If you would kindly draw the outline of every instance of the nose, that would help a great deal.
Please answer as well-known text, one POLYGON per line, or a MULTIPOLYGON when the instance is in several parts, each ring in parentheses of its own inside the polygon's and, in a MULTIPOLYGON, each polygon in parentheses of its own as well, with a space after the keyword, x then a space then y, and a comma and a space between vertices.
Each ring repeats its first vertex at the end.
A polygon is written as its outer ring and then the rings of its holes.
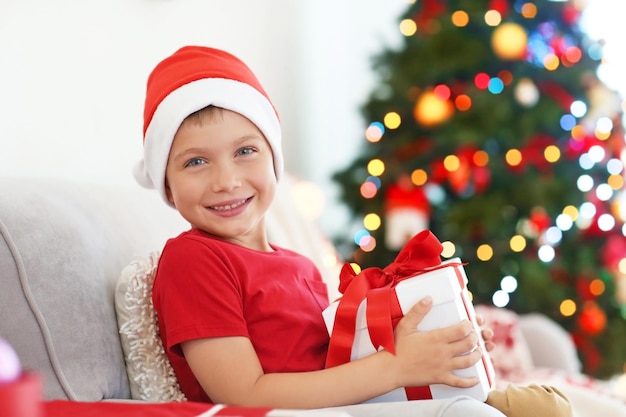
POLYGON ((212 170, 212 174, 209 179, 211 188, 215 192, 221 192, 230 191, 240 186, 241 183, 237 168, 233 163, 220 163, 212 170))

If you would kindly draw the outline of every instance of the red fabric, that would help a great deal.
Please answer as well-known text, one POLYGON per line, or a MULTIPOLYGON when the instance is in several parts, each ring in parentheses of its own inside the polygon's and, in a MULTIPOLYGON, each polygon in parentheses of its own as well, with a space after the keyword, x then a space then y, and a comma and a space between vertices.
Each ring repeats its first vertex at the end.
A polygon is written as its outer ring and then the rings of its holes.
POLYGON ((332 331, 326 363, 326 367, 336 366, 350 361, 352 348, 356 327, 356 320, 358 308, 362 301, 367 298, 368 302, 366 312, 369 334, 374 347, 382 347, 392 353, 395 353, 394 345, 392 317, 402 317, 402 313, 393 287, 400 281, 428 271, 442 264, 440 256, 442 249, 441 244, 431 231, 425 230, 415 235, 404 247, 393 262, 383 269, 377 268, 366 268, 357 275, 348 264, 344 265, 340 277, 340 290, 343 294, 338 306, 332 331))
POLYGON ((180 343, 199 338, 238 336, 250 337, 265 373, 309 371, 323 369, 328 345, 328 335, 321 312, 328 306, 328 292, 319 272, 309 259, 288 250, 276 248, 274 252, 259 252, 215 239, 197 230, 192 230, 168 241, 161 255, 153 288, 153 299, 165 348, 183 392, 192 401, 210 401, 193 375, 180 350, 180 343))
POLYGON ((230 417, 265 417, 269 412, 273 410, 272 408, 250 408, 244 407, 226 406, 213 415, 217 416, 230 417))
POLYGON ((197 416, 211 409, 212 404, 193 402, 149 403, 102 402, 81 402, 61 400, 56 400, 44 403, 44 417, 116 417, 120 416, 131 417, 188 417, 197 416))
POLYGON ((259 91, 271 103, 269 97, 252 71, 241 60, 227 52, 217 49, 198 46, 187 46, 180 49, 157 65, 149 76, 147 87, 144 110, 144 119, 143 132, 145 137, 146 131, 159 104, 172 92, 182 86, 191 82, 206 78, 219 78, 233 80, 247 84, 259 91))

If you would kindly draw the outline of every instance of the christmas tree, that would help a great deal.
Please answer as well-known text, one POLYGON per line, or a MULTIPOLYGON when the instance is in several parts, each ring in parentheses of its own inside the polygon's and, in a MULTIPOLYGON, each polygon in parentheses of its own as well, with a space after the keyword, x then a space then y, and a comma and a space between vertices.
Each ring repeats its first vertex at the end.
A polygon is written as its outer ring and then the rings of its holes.
POLYGON ((602 83, 596 74, 602 58, 602 43, 588 38, 580 27, 581 7, 574 2, 539 0, 420 0, 410 4, 398 22, 403 44, 382 51, 373 59, 378 82, 361 110, 365 119, 363 146, 357 158, 333 176, 357 226, 352 241, 335 239, 342 255, 362 268, 390 264, 406 241, 420 230, 429 229, 444 243, 443 257, 460 257, 464 262, 474 303, 508 308, 519 313, 542 312, 558 322, 573 336, 586 374, 603 377, 623 372, 626 361, 626 196, 624 189, 624 137, 619 97, 602 83))

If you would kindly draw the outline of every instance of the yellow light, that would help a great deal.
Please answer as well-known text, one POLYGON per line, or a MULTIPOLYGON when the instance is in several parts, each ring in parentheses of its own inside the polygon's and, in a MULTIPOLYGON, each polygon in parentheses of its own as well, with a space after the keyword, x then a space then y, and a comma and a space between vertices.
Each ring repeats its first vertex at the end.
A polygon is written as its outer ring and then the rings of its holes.
POLYGON ((549 71, 553 71, 559 68, 560 62, 559 58, 556 55, 552 54, 546 54, 546 55, 543 60, 544 67, 549 71))
POLYGON ((365 228, 371 231, 376 230, 380 227, 381 223, 381 219, 380 216, 375 213, 369 213, 364 217, 363 222, 365 228))
POLYGON ((498 26, 493 32, 491 40, 491 46, 495 54, 503 60, 517 60, 521 59, 525 56, 527 48, 528 36, 524 28, 519 24, 511 22, 507 22, 498 26))
POLYGON ((624 184, 624 179, 621 175, 617 174, 614 174, 610 175, 607 181, 607 182, 611 187, 614 190, 619 190, 623 188, 624 184))
POLYGON ((502 16, 501 15, 498 11, 494 10, 490 10, 485 13, 484 19, 488 26, 496 26, 500 24, 502 20, 502 16))
POLYGON ((603 131, 599 129, 596 128, 594 131, 595 136, 600 140, 605 140, 609 138, 611 134, 611 132, 609 131, 603 131))
POLYGON ((560 150, 557 146, 553 145, 549 145, 544 151, 544 156, 547 161, 552 163, 557 162, 560 158, 561 154, 560 150))
POLYGON ((573 300, 569 299, 566 299, 561 302, 559 309, 561 314, 565 317, 569 317, 575 314, 575 313, 577 309, 576 304, 573 300))
POLYGON ((586 132, 584 127, 580 125, 576 125, 571 131, 572 138, 579 141, 584 139, 586 135, 586 132))
POLYGON ((483 244, 478 247, 478 248, 476 253, 478 258, 479 259, 483 261, 487 261, 493 257, 493 250, 491 246, 487 244, 483 244))
POLYGON ((425 170, 421 169, 415 169, 411 174, 411 180, 414 185, 419 186, 423 185, 427 182, 428 178, 428 175, 425 170))
POLYGON ((573 220, 571 221, 576 221, 576 220, 578 216, 578 210, 575 206, 571 205, 567 205, 562 211, 562 213, 568 216, 573 220))
POLYGON ((604 293, 605 289, 605 285, 603 281, 599 279, 595 279, 590 283, 589 288, 589 289, 592 295, 598 296, 604 293))
POLYGON ((411 36, 415 34, 417 30, 417 27, 416 22, 411 19, 405 19, 400 22, 399 29, 401 33, 401 34, 407 37, 411 36))
POLYGON ((510 248, 515 252, 521 252, 525 249, 526 245, 526 240, 523 236, 519 235, 514 235, 510 240, 510 248))
POLYGON ((453 13, 451 17, 452 22, 455 26, 460 27, 466 27, 469 22, 469 16, 466 12, 462 10, 458 10, 453 13))
POLYGON ((385 126, 390 129, 395 129, 399 127, 401 123, 401 118, 399 114, 395 112, 388 112, 384 117, 383 121, 385 126))
POLYGON ((455 155, 449 155, 444 159, 443 164, 446 170, 450 171, 448 172, 453 172, 460 168, 460 162, 459 158, 455 155))
POLYGON ((385 165, 383 161, 379 159, 373 159, 368 163, 367 168, 369 174, 373 176, 379 176, 383 174, 385 170, 385 165))
POLYGON ((413 116, 417 122, 426 127, 432 127, 444 122, 451 117, 454 111, 454 105, 448 100, 443 99, 439 97, 432 90, 425 92, 418 98, 414 108, 413 116))
POLYGON ((626 274, 626 258, 624 258, 620 260, 618 264, 618 269, 621 274, 626 274))
POLYGON ((488 153, 482 150, 479 150, 474 153, 473 157, 473 161, 476 166, 483 167, 487 165, 489 161, 489 157, 488 153))
POLYGON ((508 164, 512 166, 516 166, 520 164, 522 160, 522 155, 520 151, 516 149, 512 149, 506 152, 505 159, 508 164))
POLYGON ((452 242, 448 241, 445 241, 441 243, 443 248, 441 254, 441 255, 446 258, 450 258, 454 255, 456 251, 456 247, 455 246, 452 242))

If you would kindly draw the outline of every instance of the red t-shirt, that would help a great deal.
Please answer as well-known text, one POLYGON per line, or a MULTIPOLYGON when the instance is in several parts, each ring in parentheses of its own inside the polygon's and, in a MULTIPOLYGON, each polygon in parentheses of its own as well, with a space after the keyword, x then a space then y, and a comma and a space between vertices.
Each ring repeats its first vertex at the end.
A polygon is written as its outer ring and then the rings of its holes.
POLYGON ((292 251, 273 246, 274 252, 261 252, 219 240, 197 230, 190 230, 167 242, 161 255, 153 287, 153 301, 164 346, 183 392, 190 401, 211 401, 195 378, 180 349, 180 343, 199 338, 242 336, 250 338, 265 373, 308 371, 322 369, 325 361, 329 338, 322 316, 322 310, 329 305, 327 288, 319 271, 311 260, 292 251))

